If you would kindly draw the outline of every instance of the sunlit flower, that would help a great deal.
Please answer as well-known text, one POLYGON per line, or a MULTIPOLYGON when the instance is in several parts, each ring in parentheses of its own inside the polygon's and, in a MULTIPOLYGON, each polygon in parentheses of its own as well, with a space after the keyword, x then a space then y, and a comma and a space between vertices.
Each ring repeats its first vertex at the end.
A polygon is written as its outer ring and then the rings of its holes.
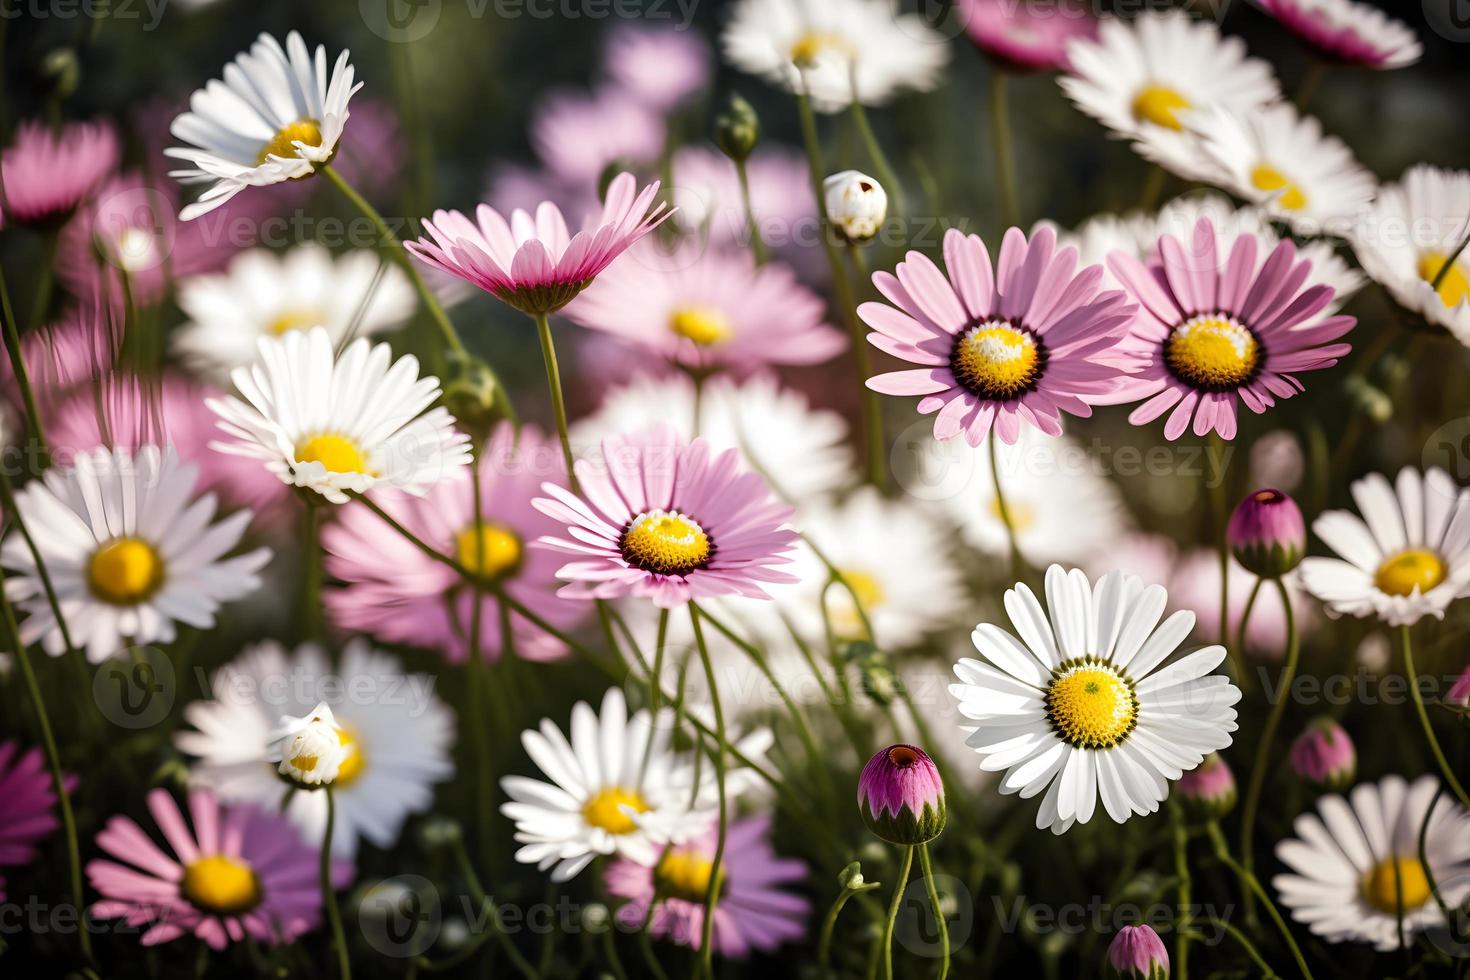
POLYGON ((1300 815, 1293 824, 1296 836, 1279 842, 1275 855, 1291 872, 1275 876, 1271 882, 1293 917, 1328 942, 1370 942, 1381 952, 1398 948, 1401 934, 1408 940, 1424 930, 1442 927, 1446 923, 1429 885, 1431 874, 1447 907, 1457 909, 1470 893, 1470 814, 1451 799, 1439 799, 1423 837, 1428 866, 1421 862, 1420 831, 1440 789, 1437 778, 1426 775, 1410 783, 1393 774, 1375 783, 1360 783, 1348 796, 1328 795, 1317 802, 1317 812, 1300 815))
MULTIPOLYGON (((752 207, 763 241, 776 252, 791 261, 814 252, 815 237, 817 211, 806 160, 799 151, 776 145, 758 147, 745 162, 752 207)), ((712 245, 749 246, 749 232, 737 173, 731 161, 720 152, 703 146, 681 147, 673 156, 674 185, 670 190, 678 209, 674 221, 683 230, 707 236, 712 245)))
POLYGON ((556 92, 545 98, 538 107, 531 124, 530 138, 538 156, 554 175, 574 185, 595 187, 606 168, 615 163, 628 167, 640 167, 657 161, 666 143, 665 124, 656 110, 616 88, 610 87, 592 95, 575 92, 556 92))
POLYGON ((1301 564, 1301 578, 1306 589, 1325 603, 1329 615, 1375 616, 1390 626, 1408 626, 1427 614, 1442 619, 1451 601, 1470 594, 1470 490, 1459 488, 1447 472, 1435 467, 1422 472, 1407 466, 1398 473, 1396 486, 1376 472, 1352 484, 1352 495, 1362 517, 1343 510, 1326 511, 1313 522, 1313 532, 1340 558, 1307 557, 1301 564))
POLYGON ((177 303, 188 319, 173 335, 172 350, 186 365, 222 385, 234 369, 251 365, 257 360, 259 339, 321 326, 335 349, 353 337, 370 335, 395 327, 413 316, 418 301, 405 274, 369 250, 352 250, 336 258, 323 247, 309 242, 282 254, 258 248, 237 254, 224 272, 182 279, 179 283, 177 303))
POLYGON ((1234 509, 1227 526, 1227 544, 1236 560, 1249 571, 1261 577, 1278 578, 1294 569, 1300 562, 1306 550, 1306 528, 1300 509, 1291 497, 1275 489, 1261 489, 1248 494, 1234 509))
POLYGON ((1237 800, 1237 786, 1232 770, 1218 753, 1209 754, 1200 766, 1183 774, 1177 782, 1176 791, 1190 815, 1199 819, 1212 820, 1222 820, 1233 808, 1237 800))
POLYGON ((1055 249, 1055 232, 1041 228, 1029 243, 1018 227, 1006 232, 995 270, 982 239, 951 228, 943 238, 947 277, 927 256, 912 250, 894 273, 875 272, 872 282, 889 303, 865 302, 857 313, 873 330, 867 340, 882 352, 923 367, 878 375, 868 380, 868 388, 885 394, 920 397, 918 412, 935 414, 934 437, 943 441, 963 434, 970 446, 978 446, 994 428, 1002 443, 1016 443, 1025 422, 1051 435, 1061 435, 1063 413, 1087 418, 1094 400, 1115 388, 1122 360, 1114 350, 1137 309, 1121 291, 1100 291, 1101 267, 1078 269, 1075 249, 1055 249))
POLYGON ((711 53, 708 45, 697 31, 625 23, 609 33, 604 53, 604 69, 610 83, 636 99, 659 111, 667 111, 703 89, 709 82, 711 71, 711 53))
POLYGON ((418 360, 410 354, 394 361, 388 344, 370 345, 365 338, 356 339, 336 358, 328 331, 318 327, 258 339, 259 360, 250 368, 236 368, 231 377, 243 398, 206 399, 206 404, 219 418, 220 429, 232 439, 212 444, 217 450, 256 459, 285 483, 315 491, 334 503, 346 503, 348 491, 361 492, 387 486, 419 496, 439 480, 463 478, 471 457, 468 437, 456 430, 446 408, 433 406, 441 394, 438 378, 418 376, 418 360))
MULTIPOLYGON (((127 644, 171 643, 178 623, 202 629, 213 626, 220 604, 244 597, 260 586, 259 572, 272 554, 265 548, 226 558, 241 540, 252 514, 241 510, 215 523, 215 496, 192 497, 198 468, 180 463, 174 450, 147 446, 137 451, 101 449, 75 457, 71 466, 49 470, 43 480, 31 482, 16 494, 16 503, 53 582, 72 639, 95 664, 121 652, 127 644)), ((53 656, 66 652, 62 634, 40 580, 34 555, 18 533, 7 536, 0 554, 6 568, 6 594, 28 617, 20 626, 23 643, 40 642, 53 656)))
POLYGON ((0 168, 3 172, 5 222, 40 224, 66 219, 96 189, 117 164, 122 149, 114 127, 104 122, 72 123, 63 125, 57 134, 44 121, 30 120, 16 127, 14 143, 0 157, 0 168))
POLYGON ((1388 16, 1378 7, 1353 0, 1255 0, 1256 4, 1276 18, 1325 61, 1381 69, 1406 67, 1418 61, 1422 54, 1422 47, 1410 26, 1388 16))
POLYGON ((267 745, 267 760, 277 763, 277 772, 299 788, 313 789, 331 785, 336 781, 340 769, 347 764, 357 749, 342 736, 343 731, 325 702, 321 702, 303 716, 283 716, 279 727, 272 732, 267 745))
MULTIPOLYGON (((117 307, 98 298, 79 304, 62 315, 56 322, 25 333, 21 339, 22 361, 32 388, 46 413, 68 396, 87 387, 111 369, 122 341, 123 315, 117 307)), ((25 411, 20 386, 16 381, 11 357, 0 357, 0 390, 17 410, 25 411)))
POLYGON ((1006 592, 1005 606, 1020 639, 992 624, 979 624, 972 637, 985 661, 963 658, 954 667, 960 682, 950 688, 969 724, 967 744, 979 754, 983 771, 1006 771, 999 789, 1028 799, 1045 791, 1035 826, 1060 834, 1091 819, 1099 802, 1116 823, 1156 811, 1168 794, 1168 783, 1201 763, 1207 754, 1231 745, 1240 691, 1223 675, 1211 673, 1225 658, 1225 648, 1213 645, 1163 664, 1190 633, 1194 614, 1180 610, 1159 625, 1168 598, 1163 588, 1114 571, 1093 584, 1084 573, 1054 565, 1046 571, 1046 610, 1024 583, 1006 592))
POLYGON ((860 242, 870 239, 878 233, 886 217, 888 201, 885 189, 874 179, 854 169, 828 175, 823 184, 825 206, 828 220, 847 240, 860 242))
POLYGON ((1084 5, 1070 3, 1036 4, 1014 0, 964 0, 959 6, 959 13, 970 40, 983 52, 1012 71, 1062 70, 1068 66, 1067 45, 1074 38, 1095 38, 1098 27, 1097 19, 1084 5))

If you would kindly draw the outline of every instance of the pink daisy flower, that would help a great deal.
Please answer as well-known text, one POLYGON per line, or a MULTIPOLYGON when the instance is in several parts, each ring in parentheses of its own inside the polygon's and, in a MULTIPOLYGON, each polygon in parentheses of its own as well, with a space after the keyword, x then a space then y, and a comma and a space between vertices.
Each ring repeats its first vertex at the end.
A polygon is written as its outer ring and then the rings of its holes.
POLYGON ((25 224, 39 224, 65 218, 88 197, 117 164, 120 156, 120 144, 114 128, 105 122, 69 123, 55 135, 45 122, 30 120, 18 126, 13 144, 0 159, 6 198, 6 219, 25 224))
POLYGON ((668 609, 693 599, 724 595, 770 598, 760 583, 794 583, 796 578, 771 566, 787 563, 798 534, 785 524, 793 510, 776 499, 758 474, 739 471, 739 451, 732 448, 715 455, 703 438, 685 446, 671 426, 660 424, 638 435, 605 437, 600 461, 578 460, 575 471, 583 492, 581 498, 553 483, 542 484, 547 497, 537 498, 533 506, 566 527, 568 538, 542 537, 543 546, 579 557, 558 570, 558 577, 568 582, 557 595, 582 599, 611 598, 632 594, 668 609))
POLYGON ((458 211, 439 211, 423 223, 429 237, 407 242, 405 247, 424 262, 491 293, 513 307, 532 316, 553 313, 567 304, 616 258, 660 224, 671 213, 663 203, 653 204, 660 188, 657 180, 639 192, 633 174, 621 173, 610 183, 601 214, 571 237, 561 212, 553 203, 541 202, 534 217, 525 211, 513 211, 509 224, 498 212, 483 204, 477 210, 478 226, 458 211))
POLYGON ((1375 6, 1353 0, 1256 0, 1257 5, 1277 19, 1319 56, 1330 62, 1379 69, 1404 68, 1418 61, 1422 55, 1422 46, 1408 25, 1387 15, 1375 6))
POLYGON ((650 107, 611 87, 592 95, 570 92, 554 92, 538 106, 530 132, 531 142, 539 157, 552 173, 573 184, 595 186, 605 169, 612 163, 635 166, 653 163, 663 153, 666 137, 665 125, 660 115, 650 107))
POLYGON ((1098 31, 1097 19, 1081 4, 1062 3, 1033 5, 1022 0, 961 0, 960 13, 967 34, 976 47, 1011 70, 1022 71, 1066 70, 1069 66, 1067 55, 1067 43, 1074 38, 1095 39, 1098 31))
POLYGON ((610 82, 640 102, 660 112, 665 112, 701 90, 709 83, 711 70, 711 52, 708 44, 694 31, 638 25, 624 25, 610 33, 605 52, 605 72, 610 82))
MULTIPOLYGON (((22 751, 15 740, 0 742, 0 865, 24 865, 36 860, 39 855, 36 845, 55 831, 60 824, 54 812, 57 801, 52 778, 46 768, 41 750, 37 747, 22 751)), ((75 777, 63 777, 67 792, 73 792, 76 782, 75 777)))
MULTIPOLYGON (((727 840, 719 874, 720 888, 711 937, 714 952, 727 958, 743 958, 753 950, 768 954, 785 942, 799 942, 805 935, 805 920, 811 911, 808 900, 781 887, 805 880, 808 868, 802 861, 778 857, 769 843, 770 817, 760 816, 733 821, 727 828, 727 840)), ((718 834, 717 824, 690 842, 670 848, 654 868, 621 857, 610 864, 604 876, 610 894, 628 900, 618 909, 617 918, 629 928, 641 928, 656 891, 661 897, 648 924, 653 934, 698 950, 703 938, 704 900, 712 870, 718 834)))
POLYGON ((86 869, 91 886, 104 897, 89 908, 96 919, 122 919, 130 926, 147 926, 140 944, 150 947, 192 933, 217 951, 248 937, 270 944, 290 943, 319 924, 322 894, 318 882, 318 849, 308 844, 286 817, 247 805, 223 807, 209 791, 190 791, 188 801, 193 830, 187 825, 176 801, 162 788, 149 792, 146 803, 167 847, 161 849, 133 819, 114 815, 97 837, 97 845, 115 860, 99 859, 89 862, 86 869))
POLYGON ((1208 217, 1199 219, 1189 246, 1169 234, 1159 238, 1159 262, 1147 265, 1130 255, 1114 251, 1109 260, 1109 268, 1139 306, 1137 317, 1120 348, 1130 360, 1130 376, 1108 400, 1115 403, 1142 402, 1129 417, 1130 424, 1145 425, 1172 410, 1163 434, 1173 441, 1192 426, 1196 437, 1215 430, 1224 440, 1236 437, 1238 400, 1257 414, 1305 389, 1294 373, 1331 367, 1351 349, 1349 344, 1329 344, 1352 329, 1356 318, 1343 315, 1320 316, 1333 300, 1334 289, 1326 283, 1303 287, 1311 274, 1312 261, 1298 258, 1295 244, 1282 240, 1258 268, 1258 239, 1250 232, 1236 236, 1223 263, 1218 249, 1224 247, 1208 217))
POLYGON ((748 250, 708 249, 690 242, 668 254, 650 240, 630 251, 629 258, 603 276, 563 312, 567 318, 587 328, 613 334, 646 347, 671 362, 695 369, 728 369, 742 374, 772 364, 813 364, 828 361, 847 346, 843 332, 825 322, 825 304, 819 296, 803 287, 789 268, 777 262, 757 266, 748 250))
POLYGON ((878 375, 868 380, 868 388, 888 395, 920 395, 919 413, 936 414, 934 438, 945 441, 963 433, 970 446, 979 446, 993 427, 1004 443, 1016 443, 1024 420, 1050 435, 1060 435, 1062 412, 1087 418, 1093 402, 1116 386, 1123 360, 1114 350, 1136 310, 1122 291, 1100 291, 1103 269, 1093 265, 1078 271, 1076 248, 1055 249, 1056 235, 1049 227, 1036 230, 1030 241, 1014 226, 1005 234, 995 270, 981 238, 950 229, 943 240, 948 278, 927 256, 912 250, 892 274, 877 271, 872 282, 890 303, 866 302, 858 308, 859 317, 873 329, 866 339, 881 351, 923 367, 878 375))
MULTIPOLYGON (((79 385, 97 379, 110 369, 120 344, 123 324, 121 311, 95 300, 74 308, 55 323, 26 334, 21 341, 22 359, 27 376, 44 413, 79 385)), ((10 357, 0 357, 0 389, 18 410, 23 410, 22 398, 10 357)))
MULTIPOLYGON (((530 503, 544 480, 566 483, 560 448, 529 427, 522 430, 518 444, 513 429, 503 422, 493 435, 480 459, 481 524, 476 534, 472 480, 438 483, 422 498, 393 494, 374 495, 380 506, 420 539, 485 577, 559 629, 574 629, 586 615, 585 606, 555 599, 556 572, 563 560, 553 553, 526 545, 561 527, 530 503)), ((467 635, 472 625, 473 592, 455 571, 429 558, 365 508, 348 508, 322 533, 328 571, 347 585, 329 592, 324 602, 335 623, 346 629, 366 632, 386 641, 443 650, 452 662, 462 662, 468 654, 467 635)), ((566 646, 512 612, 510 644, 516 654, 529 660, 546 661, 566 655, 566 646)), ((499 604, 492 593, 483 593, 480 616, 481 650, 496 659, 507 647, 499 604)))

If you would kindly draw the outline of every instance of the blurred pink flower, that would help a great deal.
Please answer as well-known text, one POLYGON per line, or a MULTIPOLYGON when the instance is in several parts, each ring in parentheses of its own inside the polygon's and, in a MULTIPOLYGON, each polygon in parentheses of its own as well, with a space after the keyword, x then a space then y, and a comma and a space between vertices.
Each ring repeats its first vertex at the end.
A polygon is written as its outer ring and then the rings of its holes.
POLYGON ((655 111, 618 91, 607 89, 591 95, 567 92, 552 93, 536 109, 530 131, 531 142, 539 157, 551 172, 564 180, 594 188, 605 169, 615 162, 629 169, 656 161, 663 152, 666 135, 663 121, 655 111))
POLYGON ((665 112, 705 87, 709 82, 711 71, 711 49, 696 31, 685 29, 628 24, 618 27, 609 34, 605 52, 605 71, 609 81, 640 102, 659 112, 665 112))
MULTIPOLYGON (((1189 551, 1180 557, 1167 584, 1171 606, 1196 613, 1195 637, 1201 641, 1216 642, 1219 636, 1220 585, 1219 554, 1212 549, 1200 548, 1189 551)), ((1285 612, 1278 590, 1268 581, 1260 589, 1246 630, 1245 643, 1249 652, 1275 659, 1284 655, 1286 643, 1285 612)), ((1257 579, 1232 558, 1229 563, 1228 582, 1229 631, 1233 645, 1250 594, 1257 579)), ((1282 580, 1291 596, 1298 630, 1303 634, 1310 633, 1315 624, 1312 601, 1299 585, 1295 575, 1287 575, 1282 580)))
MULTIPOLYGON (((25 334, 21 341, 22 360, 43 414, 78 385, 99 379, 111 368, 121 342, 123 319, 121 309, 95 299, 72 308, 56 322, 25 334)), ((10 357, 0 357, 0 389, 18 410, 23 410, 23 402, 10 357)))
POLYGON ((1084 6, 1077 3, 1054 3, 1032 4, 1022 0, 961 0, 959 13, 970 40, 983 52, 1012 70, 1023 71, 1064 70, 1068 68, 1067 45, 1074 38, 1095 39, 1098 28, 1097 18, 1084 6))
POLYGON ((1373 5, 1352 0, 1256 0, 1257 5, 1278 20, 1327 62, 1379 69, 1393 69, 1411 65, 1420 59, 1423 49, 1414 32, 1407 24, 1392 18, 1373 5))
MULTIPOLYGON (((805 157, 797 151, 779 145, 757 148, 746 164, 753 210, 763 238, 775 252, 789 258, 795 253, 820 257, 816 203, 805 157)), ((676 151, 672 164, 674 185, 669 192, 678 210, 676 221, 684 230, 707 233, 712 244, 737 244, 748 248, 749 237, 741 192, 734 164, 719 151, 701 146, 689 146, 676 151)))
MULTIPOLYGON (((53 780, 46 768, 41 750, 34 747, 23 751, 15 740, 0 742, 0 865, 24 865, 35 861, 39 855, 36 845, 53 833, 60 824, 54 810, 57 803, 53 780)), ((63 781, 68 791, 72 791, 77 783, 75 777, 64 776, 63 781)))
POLYGON ((6 198, 6 220, 27 224, 40 224, 66 217, 92 193, 117 164, 120 156, 120 145, 115 129, 107 122, 67 123, 55 135, 44 121, 31 120, 19 124, 14 141, 0 159, 6 198))

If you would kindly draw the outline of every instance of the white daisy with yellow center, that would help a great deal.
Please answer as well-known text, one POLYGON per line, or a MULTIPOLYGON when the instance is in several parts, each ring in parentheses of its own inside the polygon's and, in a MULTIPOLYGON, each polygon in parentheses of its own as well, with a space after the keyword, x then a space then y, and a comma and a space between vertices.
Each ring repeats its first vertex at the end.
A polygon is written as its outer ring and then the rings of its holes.
POLYGON ((1443 928, 1446 920, 1430 889, 1431 876, 1448 908, 1459 908, 1470 894, 1470 817, 1433 776, 1423 776, 1411 783, 1394 774, 1374 783, 1360 783, 1349 794, 1324 796, 1314 811, 1297 817, 1293 836, 1277 844, 1276 855, 1290 871, 1273 877, 1272 885, 1293 917, 1328 942, 1367 942, 1384 952, 1399 948, 1401 935, 1408 944, 1422 931, 1443 928), (1421 854, 1420 830, 1425 829, 1421 854))
POLYGON ((1391 627, 1411 625, 1427 614, 1442 619, 1451 601, 1470 594, 1470 491, 1458 486, 1446 471, 1435 467, 1422 472, 1406 466, 1393 484, 1377 472, 1353 483, 1351 489, 1361 517, 1348 511, 1326 511, 1313 524, 1313 532, 1340 557, 1306 557, 1299 571, 1304 588, 1326 604, 1328 615, 1375 616, 1391 627))
POLYGON ((165 150, 166 154, 191 166, 170 173, 185 182, 210 184, 197 201, 181 210, 180 218, 188 221, 219 207, 246 187, 267 185, 309 176, 335 156, 349 113, 348 103, 362 83, 354 84, 354 70, 344 50, 329 72, 324 46, 310 52, 299 33, 291 31, 284 49, 274 37, 263 33, 249 51, 238 55, 219 79, 192 93, 189 110, 174 119, 170 133, 186 145, 165 150))
POLYGON ((433 806, 435 786, 455 773, 450 754, 455 736, 453 715, 435 693, 435 677, 406 672, 398 660, 359 639, 348 643, 335 670, 322 650, 307 643, 291 653, 273 641, 257 645, 217 671, 210 682, 211 699, 189 703, 183 714, 190 727, 174 735, 176 748, 193 759, 189 772, 190 784, 211 789, 225 801, 252 803, 275 812, 281 808, 308 840, 321 840, 327 815, 325 795, 308 789, 330 781, 336 807, 332 852, 337 858, 352 859, 362 840, 382 849, 393 846, 406 819, 433 806), (272 737, 286 735, 279 725, 284 715, 299 720, 287 739, 277 738, 271 753, 272 737), (291 792, 294 783, 309 790, 291 792))
MULTIPOLYGON (((16 506, 50 576, 71 637, 94 664, 123 653, 129 645, 172 642, 178 621, 197 628, 211 627, 220 604, 247 596, 261 585, 257 574, 271 556, 267 548, 225 558, 241 541, 252 515, 241 510, 216 523, 216 499, 211 493, 194 500, 197 467, 180 463, 174 449, 146 446, 136 451, 99 449, 76 457, 70 467, 51 469, 43 480, 33 481, 16 494, 16 506)), ((45 593, 32 551, 19 533, 11 533, 0 548, 0 562, 6 567, 6 596, 26 614, 20 633, 25 644, 40 641, 53 656, 65 652, 65 642, 45 593)))
POLYGON ((446 408, 434 405, 442 395, 437 377, 418 377, 418 360, 410 355, 394 361, 388 344, 370 345, 366 339, 354 340, 338 358, 327 330, 317 326, 307 331, 289 331, 281 337, 262 337, 257 341, 258 360, 251 368, 236 368, 231 377, 245 401, 232 397, 205 401, 220 418, 219 428, 232 439, 212 444, 216 450, 258 459, 285 483, 314 490, 333 503, 346 503, 348 491, 360 493, 378 487, 392 487, 418 496, 439 480, 463 478, 471 457, 468 437, 456 430, 446 408))
POLYGON ((188 320, 173 334, 172 351, 193 370, 219 385, 227 384, 231 371, 255 362, 258 340, 321 325, 336 347, 356 336, 368 336, 398 327, 413 315, 417 300, 406 274, 368 250, 352 250, 336 258, 325 248, 314 243, 299 245, 283 253, 254 248, 235 255, 225 271, 186 278, 179 283, 178 304, 188 320))
POLYGON ((1240 691, 1223 675, 1211 673, 1226 656, 1222 646, 1210 646, 1180 657, 1172 657, 1194 626, 1194 613, 1180 610, 1159 624, 1167 602, 1166 590, 1115 570, 1093 584, 1083 572, 1052 565, 1045 574, 1046 609, 1024 583, 1005 593, 1005 608, 1019 637, 991 624, 980 624, 971 637, 984 660, 963 658, 953 668, 960 682, 949 686, 967 723, 961 726, 984 771, 1005 773, 999 789, 1028 798, 1045 792, 1035 824, 1058 835, 1093 818, 1099 801, 1115 823, 1156 811, 1168 794, 1167 784, 1231 743, 1240 691))

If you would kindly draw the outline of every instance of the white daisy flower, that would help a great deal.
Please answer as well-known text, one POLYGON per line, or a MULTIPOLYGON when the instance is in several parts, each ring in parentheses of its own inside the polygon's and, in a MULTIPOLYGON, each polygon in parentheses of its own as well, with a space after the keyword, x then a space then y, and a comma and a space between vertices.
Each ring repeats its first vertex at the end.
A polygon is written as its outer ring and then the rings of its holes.
POLYGON ((1222 36, 1215 23, 1193 19, 1182 11, 1144 12, 1131 22, 1112 17, 1102 21, 1096 40, 1075 39, 1067 45, 1071 71, 1058 82, 1076 106, 1108 127, 1116 137, 1133 140, 1134 149, 1147 159, 1172 169, 1188 165, 1197 152, 1193 137, 1184 127, 1184 112, 1216 106, 1245 113, 1279 99, 1279 86, 1266 62, 1246 56, 1246 47, 1239 38, 1222 36))
MULTIPOLYGON (((1038 431, 1026 431, 1015 445, 996 445, 1005 504, 1022 554, 1033 563, 1051 562, 1086 563, 1113 544, 1129 524, 1118 487, 1103 474, 1103 464, 1072 438, 1049 436, 1038 431)), ((909 496, 934 502, 950 516, 966 543, 990 556, 1009 556, 1009 536, 996 494, 988 450, 963 445, 963 439, 937 443, 926 434, 910 446, 913 456, 899 468, 898 481, 909 496)))
POLYGON ((1376 178, 1356 161, 1349 147, 1338 138, 1325 134, 1315 117, 1299 115, 1295 107, 1285 102, 1241 112, 1215 106, 1184 114, 1185 125, 1197 138, 1198 156, 1178 171, 1182 176, 1215 184, 1241 199, 1257 205, 1304 236, 1343 235, 1351 228, 1354 218, 1371 203, 1376 189, 1376 178))
POLYGON ((662 708, 656 721, 643 709, 629 717, 622 692, 615 687, 606 693, 599 713, 582 701, 572 708, 570 741, 550 719, 543 719, 538 730, 525 730, 521 737, 524 748, 550 782, 519 776, 505 776, 500 783, 510 799, 500 811, 516 823, 517 860, 551 872, 552 881, 567 881, 579 874, 596 856, 617 854, 649 867, 656 863, 663 844, 682 842, 707 830, 718 811, 713 767, 707 759, 697 768, 692 754, 674 752, 670 745, 674 729, 672 709, 662 708))
POLYGON ((447 408, 431 407, 442 395, 437 377, 418 377, 418 360, 410 354, 394 362, 388 344, 371 345, 363 337, 352 342, 340 356, 335 358, 331 338, 324 328, 257 339, 259 359, 251 368, 237 368, 230 377, 249 405, 234 397, 205 400, 232 441, 211 443, 215 450, 259 459, 285 483, 314 490, 333 503, 347 502, 346 491, 363 492, 376 487, 392 487, 418 496, 438 480, 462 478, 472 457, 468 437, 456 430, 447 408))
MULTIPOLYGON (((838 490, 853 481, 853 458, 846 419, 838 412, 813 407, 802 393, 782 386, 774 375, 760 374, 738 382, 726 374, 710 378, 703 386, 698 435, 707 439, 715 449, 739 448, 746 467, 761 472, 779 495, 797 505, 838 490)), ((573 444, 591 451, 608 435, 643 430, 660 421, 673 425, 684 437, 694 436, 694 384, 685 374, 672 374, 661 377, 642 377, 604 395, 598 411, 572 427, 573 444)))
POLYGON ((276 770, 294 784, 309 788, 332 785, 338 777, 340 770, 356 750, 356 745, 349 745, 329 706, 323 701, 302 717, 282 716, 280 727, 270 736, 266 760, 278 763, 276 770))
POLYGON ((1400 916, 1406 942, 1422 931, 1443 927, 1446 921, 1430 890, 1431 874, 1449 908, 1459 907, 1470 895, 1470 815, 1448 795, 1440 799, 1428 824, 1424 850, 1428 868, 1420 861, 1419 834, 1440 787, 1437 778, 1425 775, 1410 783, 1393 774, 1375 783, 1360 783, 1346 797, 1334 794, 1319 799, 1316 812, 1299 815, 1294 824, 1295 836, 1278 843, 1276 857, 1293 872, 1275 876, 1271 882, 1294 919, 1328 942, 1353 941, 1371 943, 1381 952, 1399 947, 1400 916))
POLYGON ((1035 825, 1059 834, 1092 818, 1099 800, 1115 823, 1156 811, 1168 794, 1168 782, 1199 765, 1206 755, 1231 745, 1240 691, 1224 676, 1211 673, 1226 657, 1223 646, 1208 646, 1160 667, 1190 633, 1196 617, 1189 611, 1178 611, 1158 625, 1168 599, 1165 590, 1114 570, 1093 585, 1082 571, 1052 565, 1045 575, 1046 610, 1024 583, 1006 592, 1005 606, 1020 639, 992 624, 980 624, 971 637, 985 661, 963 658, 954 667, 960 682, 949 687, 967 720, 967 744, 981 756, 981 769, 1006 772, 999 789, 1028 799, 1046 790, 1035 825))
MULTIPOLYGON (((426 811, 433 805, 435 785, 453 777, 454 716, 433 691, 436 677, 405 672, 399 660, 358 639, 348 643, 335 670, 321 649, 306 643, 290 654, 273 640, 254 646, 216 672, 211 683, 212 700, 192 702, 183 712, 192 729, 174 735, 176 747, 195 759, 190 768, 190 783, 214 790, 220 797, 278 811, 292 788, 271 760, 271 742, 282 716, 308 716, 322 706, 335 722, 342 755, 332 785, 336 809, 332 846, 334 857, 352 859, 363 840, 379 848, 393 847, 408 816, 426 811)), ((325 828, 327 800, 321 792, 292 792, 285 813, 308 840, 321 841, 325 828)))
POLYGON ((945 38, 927 25, 919 15, 900 13, 892 0, 739 0, 720 38, 725 55, 740 70, 757 75, 792 92, 809 91, 814 108, 824 112, 840 112, 855 100, 869 106, 887 103, 902 87, 926 92, 937 85, 950 53, 945 38))
POLYGON ((1349 238, 1359 262, 1370 277, 1384 287, 1400 305, 1425 317, 1430 323, 1446 328, 1462 343, 1470 347, 1470 252, 1464 252, 1445 270, 1449 258, 1470 231, 1470 170, 1449 171, 1419 164, 1409 169, 1398 182, 1382 186, 1372 207, 1361 215, 1349 238), (1441 282, 1437 290, 1431 284, 1438 278, 1441 282))
POLYGON ((1325 604, 1329 615, 1376 616, 1390 626, 1410 626, 1426 614, 1442 619, 1451 601, 1470 594, 1470 490, 1459 488, 1447 472, 1436 467, 1423 472, 1407 466, 1398 475, 1395 487, 1381 474, 1374 473, 1352 484, 1351 491, 1362 517, 1347 511, 1325 511, 1313 524, 1313 532, 1341 558, 1307 557, 1300 565, 1302 585, 1325 604))
POLYGON ((192 167, 169 173, 183 181, 211 183, 197 201, 181 210, 180 219, 189 221, 220 206, 248 186, 261 186, 309 176, 334 156, 349 114, 348 102, 362 84, 353 85, 354 71, 344 50, 329 73, 323 45, 311 54, 298 32, 289 33, 285 50, 275 38, 263 32, 249 52, 241 54, 223 70, 223 81, 213 80, 190 97, 190 110, 175 118, 170 133, 188 145, 164 150, 168 156, 188 162, 192 167))
POLYGON ((178 304, 189 320, 174 334, 173 350, 190 368, 222 385, 234 368, 250 366, 256 359, 258 338, 323 326, 335 347, 356 335, 373 335, 401 324, 413 315, 418 300, 406 275, 398 267, 384 263, 370 250, 353 250, 335 259, 325 247, 306 243, 283 254, 257 248, 237 254, 225 272, 188 277, 179 283, 178 304))
MULTIPOLYGON (((257 573, 271 557, 265 547, 226 559, 244 535, 252 514, 241 510, 215 523, 216 499, 212 493, 193 499, 198 467, 181 464, 175 451, 146 445, 137 451, 100 449, 76 455, 70 467, 52 469, 16 493, 16 506, 36 544, 54 587, 72 640, 86 650, 89 661, 99 663, 133 644, 169 643, 176 638, 176 622, 202 629, 212 627, 220 604, 247 596, 261 585, 257 573)), ((34 557, 19 534, 11 534, 0 548, 0 562, 13 573, 6 578, 6 594, 26 615, 20 638, 27 644, 40 640, 50 655, 65 653, 63 637, 42 587, 34 557)))
POLYGON ((826 637, 821 603, 825 592, 827 618, 839 640, 868 639, 858 607, 853 602, 854 592, 870 622, 877 642, 886 649, 912 646, 936 628, 955 622, 968 602, 952 553, 953 535, 917 503, 886 499, 872 486, 859 489, 842 501, 814 505, 802 515, 803 542, 797 550, 791 571, 801 582, 771 590, 779 608, 808 640, 821 645, 826 637), (835 584, 828 590, 829 570, 812 549, 814 544, 837 569, 852 591, 835 584))

